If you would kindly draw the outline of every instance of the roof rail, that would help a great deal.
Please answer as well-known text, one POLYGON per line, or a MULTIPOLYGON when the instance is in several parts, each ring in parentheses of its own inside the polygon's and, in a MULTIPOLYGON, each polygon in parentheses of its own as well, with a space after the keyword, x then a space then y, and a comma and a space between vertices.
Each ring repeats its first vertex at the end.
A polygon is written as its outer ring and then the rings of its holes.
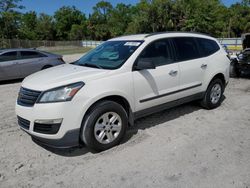
POLYGON ((112 38, 113 39, 123 37, 129 36, 140 35, 147 35, 147 33, 139 33, 135 34, 132 34, 122 35, 112 38))
POLYGON ((196 32, 181 31, 168 31, 164 32, 159 32, 151 33, 145 36, 145 38, 150 37, 156 35, 162 34, 173 33, 185 33, 190 34, 188 33, 194 34, 198 34, 207 36, 211 36, 210 35, 202 33, 196 32))

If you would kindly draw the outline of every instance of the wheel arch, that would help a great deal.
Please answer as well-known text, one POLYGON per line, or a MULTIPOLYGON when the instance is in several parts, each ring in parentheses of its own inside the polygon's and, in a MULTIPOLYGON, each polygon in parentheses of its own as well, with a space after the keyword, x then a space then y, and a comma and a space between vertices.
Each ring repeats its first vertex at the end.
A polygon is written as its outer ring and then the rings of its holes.
POLYGON ((226 79, 224 74, 220 72, 218 73, 216 73, 208 83, 206 87, 206 89, 207 89, 212 81, 218 78, 218 79, 222 80, 223 85, 226 86, 226 79))
POLYGON ((119 104, 124 108, 126 112, 128 117, 129 123, 130 126, 134 124, 134 118, 130 103, 129 102, 124 96, 118 95, 108 95, 100 98, 90 105, 86 111, 82 120, 82 122, 84 122, 87 116, 96 105, 97 104, 103 101, 111 101, 115 102, 119 104))

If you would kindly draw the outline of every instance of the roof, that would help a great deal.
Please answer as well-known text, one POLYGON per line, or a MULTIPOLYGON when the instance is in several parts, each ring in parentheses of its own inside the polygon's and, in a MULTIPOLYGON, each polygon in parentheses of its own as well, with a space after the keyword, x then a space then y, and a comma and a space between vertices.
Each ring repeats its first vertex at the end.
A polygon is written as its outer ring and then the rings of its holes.
POLYGON ((7 49, 3 48, 1 49, 0 50, 0 54, 1 52, 14 51, 21 51, 25 50, 30 51, 39 51, 33 48, 5 48, 7 49))
POLYGON ((192 32, 185 32, 177 31, 171 32, 173 31, 170 31, 166 32, 162 32, 154 33, 144 34, 128 35, 117 37, 109 40, 109 41, 126 40, 144 40, 154 38, 168 37, 175 36, 189 36, 204 37, 208 38, 206 37, 213 38, 209 36, 210 35, 200 33, 192 32))
POLYGON ((38 52, 44 54, 48 56, 55 56, 62 57, 62 55, 54 54, 49 52, 33 49, 35 48, 11 48, 7 49, 0 49, 0 54, 7 52, 20 51, 31 51, 38 52))

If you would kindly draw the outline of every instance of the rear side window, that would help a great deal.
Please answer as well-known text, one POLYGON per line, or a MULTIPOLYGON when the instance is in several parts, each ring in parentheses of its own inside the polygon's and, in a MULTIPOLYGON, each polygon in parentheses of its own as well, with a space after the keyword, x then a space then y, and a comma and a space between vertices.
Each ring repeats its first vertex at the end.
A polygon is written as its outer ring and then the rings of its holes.
POLYGON ((205 57, 211 55, 216 52, 220 49, 219 45, 214 41, 209 39, 201 38, 197 38, 196 41, 197 39, 200 49, 200 50, 202 57, 205 57))
POLYGON ((172 63, 174 62, 174 58, 173 60, 171 53, 171 49, 170 44, 168 39, 164 39, 162 40, 158 40, 153 42, 146 47, 142 52, 139 57, 139 59, 142 59, 146 61, 152 61, 155 65, 156 66, 160 66, 172 63))
POLYGON ((40 53, 32 51, 22 51, 20 52, 21 56, 21 59, 28 59, 35 58, 46 57, 46 56, 40 53))
POLYGON ((18 59, 17 58, 17 52, 7 52, 1 55, 0 56, 0 62, 9 61, 18 59))
POLYGON ((199 51, 196 43, 195 39, 191 37, 176 37, 178 38, 173 38, 173 41, 175 45, 176 49, 177 62, 178 61, 183 61, 195 59, 200 57, 199 51))

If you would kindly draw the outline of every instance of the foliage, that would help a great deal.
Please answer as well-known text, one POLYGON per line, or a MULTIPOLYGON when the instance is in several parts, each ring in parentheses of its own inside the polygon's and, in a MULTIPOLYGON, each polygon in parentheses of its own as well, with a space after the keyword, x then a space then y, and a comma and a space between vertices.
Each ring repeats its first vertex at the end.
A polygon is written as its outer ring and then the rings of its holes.
POLYGON ((104 40, 121 35, 128 34, 157 32, 170 31, 192 31, 206 33, 216 37, 240 37, 242 33, 250 32, 250 0, 242 0, 227 7, 218 0, 142 0, 134 6, 121 3, 114 6, 107 1, 99 1, 93 8, 93 12, 87 16, 75 7, 64 6, 57 10, 53 16, 42 14, 38 15, 33 11, 21 14, 19 11, 24 8, 21 4, 21 0, 0 0, 0 7, 0 38, 17 38, 35 40, 80 40, 85 39, 104 40))

